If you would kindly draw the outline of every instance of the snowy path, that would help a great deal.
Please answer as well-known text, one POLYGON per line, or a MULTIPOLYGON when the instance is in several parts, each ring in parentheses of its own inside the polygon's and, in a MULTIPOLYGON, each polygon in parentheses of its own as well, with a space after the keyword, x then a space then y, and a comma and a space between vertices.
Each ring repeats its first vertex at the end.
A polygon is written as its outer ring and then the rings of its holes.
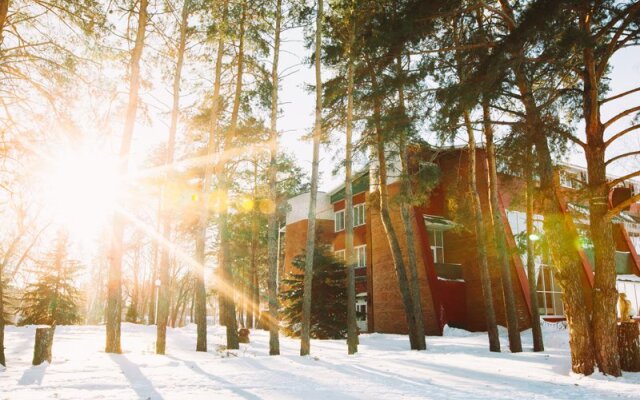
MULTIPOLYGON (((574 376, 569 373, 569 356, 566 348, 567 332, 547 327, 544 332, 548 351, 543 353, 499 354, 488 353, 486 335, 448 329, 444 337, 428 337, 428 352, 409 352, 406 336, 374 334, 361 336, 360 354, 350 357, 346 356, 346 344, 340 341, 312 341, 312 357, 298 357, 299 341, 281 337, 282 357, 268 357, 268 332, 253 331, 251 337, 253 343, 231 356, 215 351, 216 345, 225 343, 221 327, 209 328, 210 352, 195 353, 195 326, 168 331, 168 356, 153 355, 154 327, 123 324, 123 355, 110 355, 103 352, 104 326, 57 327, 52 365, 31 366, 34 327, 7 327, 6 343, 8 368, 0 373, 0 399, 215 399, 416 399, 421 398, 448 399, 577 399, 640 398, 640 373, 628 373, 621 379, 574 376)), ((525 334, 523 338, 526 347, 531 348, 531 335, 525 334)))

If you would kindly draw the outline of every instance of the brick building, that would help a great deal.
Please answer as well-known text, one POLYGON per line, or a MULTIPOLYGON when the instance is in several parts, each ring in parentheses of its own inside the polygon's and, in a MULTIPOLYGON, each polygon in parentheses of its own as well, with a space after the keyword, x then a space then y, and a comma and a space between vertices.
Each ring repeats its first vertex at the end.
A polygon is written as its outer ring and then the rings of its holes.
MULTIPOLYGON (((430 335, 441 335, 445 324, 473 331, 481 331, 486 329, 475 236, 468 201, 468 150, 461 148, 434 151, 415 148, 411 153, 411 168, 419 168, 428 164, 439 171, 440 178, 435 188, 429 192, 423 204, 414 208, 416 218, 413 222, 415 242, 408 244, 402 226, 399 209, 392 202, 391 215, 405 259, 408 245, 413 245, 418 257, 417 264, 426 332, 430 335)), ((362 331, 406 334, 407 329, 404 312, 388 241, 382 225, 376 201, 376 182, 369 177, 376 171, 358 173, 353 180, 354 244, 357 261, 356 274, 357 309, 368 316, 357 322, 362 331)), ((531 317, 526 270, 526 257, 521 249, 526 228, 525 199, 525 182, 517 176, 499 173, 500 211, 505 227, 520 329, 530 328, 531 317)), ((575 259, 583 265, 583 285, 593 285, 592 253, 588 239, 588 209, 581 203, 579 187, 584 180, 583 172, 579 167, 561 166, 558 176, 561 188, 557 198, 567 216, 567 229, 583 244, 575 250, 575 259)), ((616 254, 619 276, 618 289, 627 292, 637 310, 640 297, 640 259, 637 254, 640 249, 640 204, 635 204, 615 220, 616 254)), ((317 241, 330 247, 337 257, 344 257, 344 186, 327 193, 318 193, 317 216, 317 241)), ((284 238, 284 272, 290 271, 292 258, 305 251, 309 193, 290 199, 284 238)), ((563 316, 561 292, 554 279, 546 254, 536 254, 536 271, 539 311, 547 319, 557 319, 563 316)), ((502 289, 496 258, 489 245, 490 274, 498 323, 505 326, 505 315, 502 289)), ((484 149, 477 149, 477 183, 483 211, 489 213, 488 187, 484 149)), ((612 202, 618 202, 640 190, 640 182, 627 182, 612 192, 612 202)), ((398 168, 392 161, 389 166, 389 192, 392 198, 399 191, 398 168)), ((534 226, 542 238, 542 215, 535 213, 534 226)))

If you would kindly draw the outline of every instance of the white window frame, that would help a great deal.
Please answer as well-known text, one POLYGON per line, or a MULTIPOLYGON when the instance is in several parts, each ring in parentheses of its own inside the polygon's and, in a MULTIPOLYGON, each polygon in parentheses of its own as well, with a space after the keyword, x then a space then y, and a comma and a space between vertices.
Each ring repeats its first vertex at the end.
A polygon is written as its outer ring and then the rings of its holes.
POLYGON ((562 300, 562 291, 557 285, 552 267, 546 264, 538 264, 537 291, 539 298, 538 306, 540 315, 555 315, 560 316, 564 315, 564 306, 562 300), (544 278, 548 275, 548 281, 544 278), (550 303, 548 297, 550 297, 550 303))
POLYGON ((336 211, 334 214, 334 230, 335 232, 339 232, 345 229, 345 214, 344 209, 342 210, 336 211), (339 221, 341 221, 341 226, 339 226, 339 221), (339 218, 339 215, 341 215, 341 218, 339 218))
POLYGON ((334 251, 334 256, 337 260, 344 261, 346 257, 346 251, 344 250, 336 250, 338 251, 334 251))
POLYGON ((366 245, 362 245, 360 246, 356 246, 354 247, 354 251, 356 258, 356 263, 355 268, 366 268, 366 245))
POLYGON ((429 243, 432 253, 434 263, 438 263, 440 264, 444 263, 444 232, 439 229, 429 229, 427 230, 429 237, 429 243), (438 254, 441 254, 441 257, 439 259, 438 254), (438 236, 440 240, 438 244, 438 236))
POLYGON ((364 203, 360 203, 353 206, 353 221, 354 227, 361 226, 366 224, 365 205, 364 203))

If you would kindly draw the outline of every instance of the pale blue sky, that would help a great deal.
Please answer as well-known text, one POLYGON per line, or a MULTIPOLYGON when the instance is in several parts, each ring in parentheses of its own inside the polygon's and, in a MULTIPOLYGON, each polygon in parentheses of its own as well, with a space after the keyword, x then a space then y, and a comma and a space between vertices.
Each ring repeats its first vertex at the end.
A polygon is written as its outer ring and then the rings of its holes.
MULTIPOLYGON (((315 95, 304 90, 305 85, 316 82, 313 70, 306 65, 299 65, 294 73, 284 79, 280 91, 282 114, 279 124, 281 132, 281 142, 283 149, 294 154, 305 168, 310 169, 312 150, 311 141, 302 140, 302 136, 311 131, 314 119, 315 95)), ((612 59, 611 94, 620 93, 640 85, 640 48, 628 48, 617 53, 612 59)), ((336 164, 333 158, 338 150, 342 155, 342 149, 335 146, 329 149, 322 146, 320 170, 322 174, 320 190, 328 191, 340 184, 343 176, 332 176, 331 172, 336 164)), ((308 57, 309 51, 304 48, 302 41, 298 38, 300 32, 292 32, 286 37, 287 41, 283 46, 282 65, 283 69, 301 62, 303 57, 308 57)), ((602 109, 604 121, 624 109, 640 104, 640 94, 635 94, 609 104, 602 109)), ((623 141, 610 148, 609 156, 628 151, 631 148, 640 149, 640 133, 631 134, 623 141)), ((609 174, 621 175, 640 168, 640 158, 630 158, 611 165, 609 174)), ((575 147, 566 162, 579 165, 585 165, 584 155, 575 147)), ((610 128, 612 134, 628 126, 632 119, 628 118, 617 123, 610 128)), ((581 124, 575 129, 579 132, 584 128, 581 124)))

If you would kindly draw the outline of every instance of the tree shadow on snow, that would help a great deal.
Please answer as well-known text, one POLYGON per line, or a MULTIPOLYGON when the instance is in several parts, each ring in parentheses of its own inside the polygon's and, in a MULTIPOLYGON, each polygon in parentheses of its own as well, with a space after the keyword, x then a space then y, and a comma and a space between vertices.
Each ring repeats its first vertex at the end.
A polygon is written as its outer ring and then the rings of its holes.
POLYGON ((193 371, 211 380, 219 383, 225 385, 224 388, 228 389, 232 392, 241 397, 248 400, 260 400, 260 397, 241 388, 235 386, 230 382, 220 377, 207 372, 200 367, 196 362, 184 360, 170 355, 166 355, 167 358, 183 363, 187 367, 193 371))
POLYGON ((49 363, 45 362, 42 364, 37 366, 33 366, 26 370, 24 372, 22 376, 18 382, 18 385, 41 385, 45 373, 49 363))
POLYGON ((120 368, 123 374, 130 383, 132 388, 141 399, 150 400, 163 399, 162 395, 155 389, 152 382, 141 372, 140 368, 129 360, 125 355, 113 354, 109 354, 109 356, 120 368))

